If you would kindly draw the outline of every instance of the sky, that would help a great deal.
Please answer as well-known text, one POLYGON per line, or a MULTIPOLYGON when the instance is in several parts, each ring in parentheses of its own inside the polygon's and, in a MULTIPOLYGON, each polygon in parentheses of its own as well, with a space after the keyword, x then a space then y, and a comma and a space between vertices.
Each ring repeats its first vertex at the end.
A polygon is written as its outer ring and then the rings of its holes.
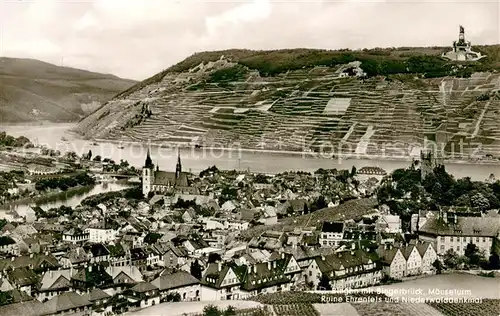
POLYGON ((500 0, 443 0, 439 1, 427 0, 412 1, 404 0, 240 0, 0 0, 0 56, 37 59, 56 64, 117 75, 124 78, 143 80, 180 61, 196 52, 234 48, 258 49, 307 48, 337 49, 344 48, 356 49, 361 48, 411 46, 437 46, 450 45, 458 36, 459 25, 465 26, 466 38, 474 44, 498 44, 500 40, 500 0))

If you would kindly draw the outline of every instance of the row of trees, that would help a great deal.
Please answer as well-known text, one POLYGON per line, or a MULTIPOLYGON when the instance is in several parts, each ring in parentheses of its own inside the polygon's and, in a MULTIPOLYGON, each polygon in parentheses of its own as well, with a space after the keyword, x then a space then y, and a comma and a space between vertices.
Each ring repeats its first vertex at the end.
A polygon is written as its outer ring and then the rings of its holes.
POLYGON ((483 212, 491 209, 500 208, 500 181, 489 183, 477 181, 473 181, 468 177, 456 180, 451 174, 447 173, 444 166, 438 166, 422 180, 421 177, 421 171, 414 163, 409 169, 397 169, 388 177, 383 180, 381 185, 377 191, 377 196, 379 204, 385 204, 389 206, 392 212, 399 215, 405 220, 409 220, 412 214, 421 209, 431 209, 436 210, 443 206, 462 206, 472 208, 470 209, 483 212))
POLYGON ((479 267, 485 269, 491 270, 495 270, 500 269, 500 263, 498 254, 493 252, 488 259, 485 257, 484 252, 480 251, 478 247, 474 244, 470 243, 466 246, 463 256, 459 256, 453 249, 450 249, 444 254, 443 259, 444 267, 439 263, 434 263, 434 268, 435 266, 438 272, 444 268, 454 269, 458 268, 462 268, 479 267))
POLYGON ((49 189, 59 189, 63 191, 73 187, 80 186, 87 186, 95 184, 95 180, 86 173, 80 173, 75 176, 71 177, 59 177, 44 179, 37 181, 35 185, 36 190, 43 191, 49 189))
POLYGON ((33 146, 29 139, 24 136, 20 136, 16 138, 10 135, 6 134, 5 130, 4 132, 0 132, 0 146, 17 147, 22 147, 24 146, 33 147, 33 146))

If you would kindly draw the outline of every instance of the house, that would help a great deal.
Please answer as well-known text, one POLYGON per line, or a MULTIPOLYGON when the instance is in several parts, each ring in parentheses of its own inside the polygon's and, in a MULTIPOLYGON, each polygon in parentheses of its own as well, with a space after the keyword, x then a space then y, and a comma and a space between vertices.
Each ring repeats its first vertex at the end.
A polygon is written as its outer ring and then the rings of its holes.
POLYGON ((9 258, 11 259, 0 259, 0 271, 8 269, 13 269, 25 267, 26 268, 38 271, 44 271, 50 269, 56 269, 60 266, 58 260, 51 254, 46 253, 44 254, 32 254, 24 256, 14 257, 9 258))
POLYGON ((427 274, 432 273, 436 270, 435 269, 433 265, 434 263, 437 259, 437 254, 432 244, 433 243, 420 241, 416 240, 416 246, 422 259, 421 260, 421 272, 427 274))
POLYGON ((6 275, 8 280, 12 285, 14 287, 20 291, 24 292, 31 296, 32 291, 36 289, 39 279, 38 275, 31 269, 27 267, 22 267, 20 268, 16 268, 13 270, 7 271, 6 275))
POLYGON ((80 247, 76 247, 71 249, 65 254, 60 258, 61 265, 65 268, 78 268, 87 265, 90 261, 90 255, 86 252, 84 248, 80 247))
POLYGON ((149 246, 145 248, 146 250, 147 255, 146 264, 148 266, 156 266, 159 264, 160 258, 160 253, 154 247, 150 246, 149 246))
POLYGON ((392 233, 400 233, 402 232, 401 225, 401 220, 399 216, 397 215, 382 215, 378 220, 376 224, 377 226, 377 230, 381 232, 392 233))
POLYGON ((129 250, 130 254, 130 258, 132 265, 137 267, 140 271, 144 271, 146 269, 147 265, 148 254, 145 248, 133 248, 129 250))
MULTIPOLYGON (((240 231, 245 230, 249 228, 249 222, 244 220, 237 220, 235 219, 231 220, 225 220, 222 228, 233 231, 240 231)), ((222 227, 214 227, 214 229, 220 228, 222 227)))
POLYGON ((111 244, 106 246, 109 252, 109 264, 112 266, 124 266, 128 264, 130 260, 126 252, 123 247, 120 243, 116 243, 118 244, 111 245, 111 244))
POLYGON ((283 232, 279 231, 265 231, 259 236, 254 237, 249 241, 248 247, 253 248, 265 249, 272 251, 278 250, 282 247, 286 240, 286 236, 283 232))
POLYGON ((344 222, 324 222, 321 228, 321 232, 319 240, 320 246, 325 247, 332 247, 336 248, 336 247, 340 246, 340 242, 342 241, 344 233, 344 222))
POLYGON ((28 208, 25 213, 25 221, 26 223, 31 224, 35 222, 36 220, 36 214, 35 210, 31 207, 28 207, 28 208))
POLYGON ((19 249, 20 253, 30 253, 28 254, 35 253, 40 253, 42 250, 42 246, 43 240, 42 242, 39 238, 27 237, 18 241, 19 249))
POLYGON ((500 217, 490 218, 492 217, 468 217, 458 216, 452 213, 443 212, 438 216, 429 218, 422 227, 418 230, 419 240, 432 242, 438 255, 444 255, 450 248, 460 256, 463 256, 466 248, 469 243, 475 244, 480 251, 484 251, 485 258, 489 258, 491 249, 494 241, 500 241, 500 217))
POLYGON ((6 305, 0 306, 0 315, 11 315, 34 316, 40 316, 45 315, 48 313, 45 309, 45 305, 37 300, 30 300, 26 301, 22 299, 20 302, 10 303, 6 305))
POLYGON ((90 234, 88 231, 84 231, 80 229, 76 228, 71 228, 70 230, 63 232, 62 236, 62 240, 69 243, 74 244, 82 244, 86 242, 90 239, 90 234))
POLYGON ((42 278, 40 287, 36 296, 39 301, 44 302, 56 296, 65 292, 69 291, 71 287, 71 279, 72 269, 64 269, 60 270, 50 270, 44 273, 42 278))
POLYGON ((404 255, 400 249, 392 246, 393 245, 380 245, 377 251, 381 259, 384 274, 393 279, 401 279, 406 275, 406 271, 407 263, 404 255))
POLYGON ((208 247, 209 246, 203 239, 199 239, 193 240, 195 239, 188 239, 190 240, 185 240, 182 245, 183 245, 188 252, 188 253, 192 254, 196 254, 201 252, 203 249, 208 247))
POLYGON ((109 223, 104 220, 104 221, 98 223, 87 228, 85 232, 89 234, 89 241, 92 243, 107 243, 115 240, 117 236, 118 231, 112 227, 109 223))
MULTIPOLYGON (((92 309, 95 310, 103 310, 110 299, 112 297, 107 293, 102 290, 103 289, 96 288, 85 294, 83 296, 85 299, 92 303, 92 309)), ((110 307, 109 309, 108 307, 107 312, 111 311, 110 307)))
POLYGON ((158 288, 152 284, 148 282, 142 282, 137 284, 129 290, 127 291, 126 296, 127 300, 131 303, 131 305, 137 308, 144 308, 155 305, 160 303, 160 296, 158 288))
POLYGON ((7 278, 2 275, 1 277, 0 275, 0 292, 5 292, 9 291, 14 290, 14 288, 10 282, 9 282, 7 278))
POLYGON ((220 262, 210 264, 205 271, 201 281, 201 301, 228 300, 240 299, 240 288, 241 282, 236 274, 235 267, 224 265, 220 262))
POLYGON ((13 235, 18 237, 23 238, 29 237, 34 235, 38 232, 34 227, 33 225, 29 224, 22 224, 24 225, 20 225, 15 228, 12 233, 13 235))
POLYGON ((54 315, 60 315, 83 316, 92 315, 92 303, 82 296, 74 292, 65 292, 51 299, 43 304, 46 312, 45 315, 49 316, 54 315))
POLYGON ((233 201, 229 200, 227 201, 221 205, 221 210, 228 212, 231 212, 237 208, 237 207, 233 201))
POLYGON ((191 208, 190 208, 185 211, 184 212, 181 217, 185 223, 189 223, 195 220, 197 216, 196 215, 195 211, 191 208))
POLYGON ((111 276, 105 270, 104 266, 100 265, 90 265, 81 269, 75 274, 71 278, 71 282, 72 288, 78 291, 85 292, 91 289, 99 287, 104 287, 113 284, 113 280, 111 276))
POLYGON ((267 262, 261 262, 241 267, 236 269, 242 282, 241 289, 241 297, 247 297, 269 293, 274 293, 284 291, 290 291, 293 285, 299 281, 302 270, 293 256, 293 255, 282 253, 280 254, 273 254, 267 262))
POLYGON ((159 289, 162 301, 170 294, 177 293, 179 294, 182 301, 199 301, 201 296, 201 291, 200 280, 197 279, 189 273, 185 271, 181 271, 170 274, 166 274, 162 275, 151 282, 155 286, 159 289))
POLYGON ((20 254, 20 250, 18 245, 14 239, 13 239, 9 236, 0 236, 0 252, 14 255, 18 255, 20 254))
POLYGON ((184 264, 188 255, 187 250, 182 246, 177 247, 170 243, 157 243, 152 246, 156 249, 159 254, 160 258, 158 262, 158 265, 169 268, 173 268, 178 267, 184 264))
POLYGON ((417 247, 411 244, 401 248, 401 249, 406 261, 406 267, 405 276, 412 276, 421 274, 422 260, 422 258, 419 252, 417 247))
POLYGON ((382 280, 382 269, 376 265, 375 253, 371 254, 361 249, 356 250, 347 250, 333 253, 333 254, 314 258, 316 260, 307 267, 306 272, 308 274, 310 282, 321 289, 322 283, 322 278, 327 279, 332 289, 337 290, 342 290, 376 285, 382 280))
POLYGON ((106 247, 102 244, 100 243, 96 243, 98 244, 92 244, 88 246, 84 247, 84 248, 89 255, 90 257, 90 263, 108 262, 110 257, 110 253, 106 247))
POLYGON ((115 267, 111 266, 106 269, 106 272, 111 276, 114 287, 120 289, 129 287, 129 286, 137 284, 144 281, 142 274, 137 267, 133 266, 115 267))
POLYGON ((276 209, 275 207, 269 206, 265 206, 261 207, 262 216, 259 220, 259 222, 265 225, 272 225, 277 224, 278 220, 276 209))

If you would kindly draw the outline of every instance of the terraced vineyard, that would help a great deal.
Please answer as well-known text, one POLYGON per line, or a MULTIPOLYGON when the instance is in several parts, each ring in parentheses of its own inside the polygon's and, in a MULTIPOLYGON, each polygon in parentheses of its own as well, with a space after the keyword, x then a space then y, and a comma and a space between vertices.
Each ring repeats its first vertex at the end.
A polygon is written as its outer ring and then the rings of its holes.
MULTIPOLYGON (((443 314, 438 311, 430 306, 422 303, 404 303, 382 302, 374 302, 372 303, 354 303, 350 304, 357 310, 359 316, 409 316, 407 315, 416 316, 443 316, 443 314)), ((459 316, 458 314, 454 314, 454 316, 459 316)))
POLYGON ((423 79, 410 74, 365 78, 340 77, 340 73, 345 65, 335 65, 298 69, 263 77, 259 72, 223 57, 215 61, 206 62, 175 72, 178 67, 142 84, 108 103, 81 122, 77 130, 86 137, 131 141, 151 141, 190 145, 196 144, 297 151, 310 150, 347 154, 404 156, 417 153, 426 139, 445 145, 446 151, 462 151, 460 158, 476 155, 500 157, 500 130, 497 125, 500 120, 500 75, 496 73, 475 73, 469 78, 445 78, 423 79))
POLYGON ((482 303, 430 303, 431 306, 440 311, 447 316, 498 316, 500 309, 500 299, 483 299, 482 303))
POLYGON ((320 316, 319 312, 314 308, 312 304, 306 304, 302 303, 300 304, 278 305, 274 305, 273 307, 274 311, 277 315, 284 316, 320 316))

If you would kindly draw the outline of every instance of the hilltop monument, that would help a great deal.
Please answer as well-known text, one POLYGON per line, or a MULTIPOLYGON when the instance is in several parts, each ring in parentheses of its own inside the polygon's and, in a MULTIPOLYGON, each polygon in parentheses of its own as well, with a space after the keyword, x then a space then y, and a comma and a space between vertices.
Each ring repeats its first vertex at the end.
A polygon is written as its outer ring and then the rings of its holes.
POLYGON ((450 60, 455 61, 476 61, 487 56, 482 54, 479 52, 473 52, 471 46, 471 42, 465 40, 465 34, 464 27, 460 25, 459 28, 459 37, 458 41, 453 41, 452 51, 445 53, 444 52, 442 56, 450 60))

